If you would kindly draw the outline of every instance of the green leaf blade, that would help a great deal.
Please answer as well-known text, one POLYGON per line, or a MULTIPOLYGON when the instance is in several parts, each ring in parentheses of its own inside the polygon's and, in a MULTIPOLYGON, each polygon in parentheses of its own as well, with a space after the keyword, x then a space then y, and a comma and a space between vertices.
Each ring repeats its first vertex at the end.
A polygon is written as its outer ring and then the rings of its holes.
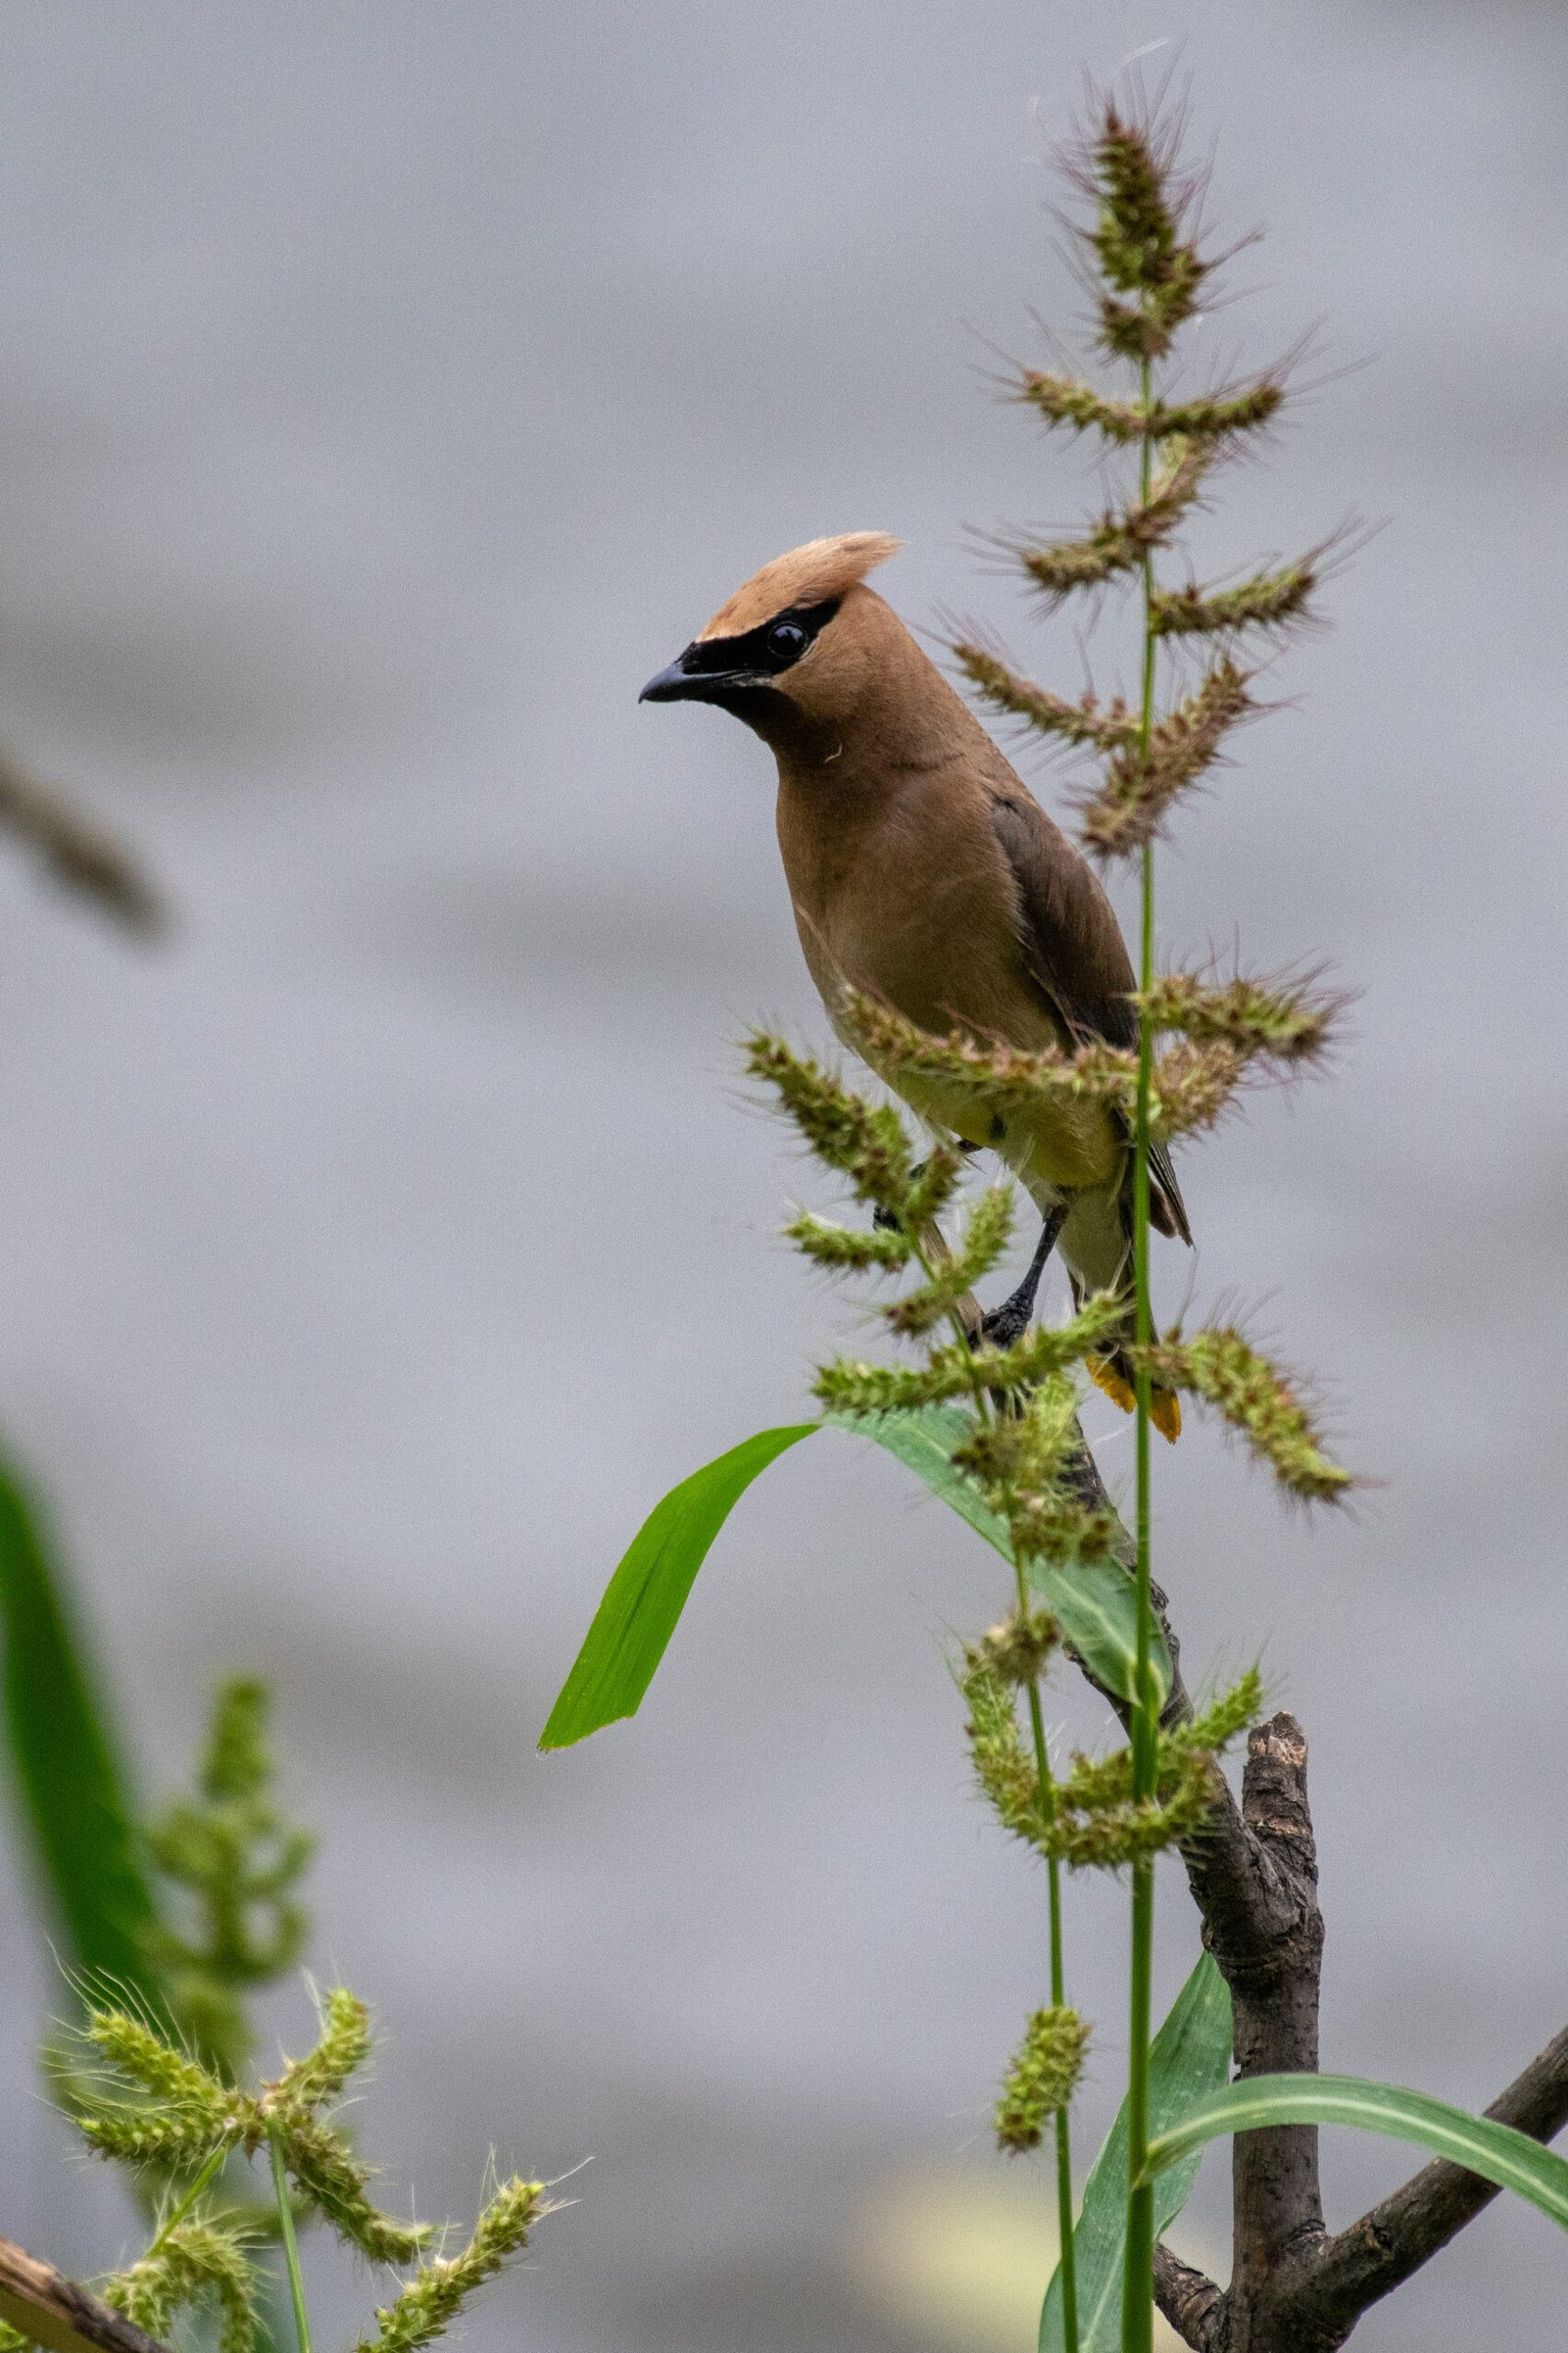
POLYGON ((0 1712, 21 1810, 46 1895, 75 1968, 89 1981, 133 1990, 161 2010, 162 2002, 147 1946, 157 1912, 139 1856, 131 1803, 108 1703, 77 1627, 66 1574, 54 1553, 41 1514, 15 1472, 0 1460, 0 1712))
MULTIPOLYGON (((1027 1583, 1058 1622, 1075 1652, 1101 1685, 1123 1700, 1134 1701, 1136 1691, 1137 1653, 1137 1591, 1132 1577, 1114 1558, 1054 1562, 1030 1559, 1024 1568, 1027 1583)), ((1152 1629, 1152 1662, 1161 1704, 1170 1691, 1171 1673, 1168 1652, 1157 1622, 1152 1629)))
POLYGON ((1191 2153, 1214 2137, 1284 2125, 1337 2124, 1410 2141, 1522 2196, 1568 2230, 1568 2161, 1509 2126, 1460 2110, 1428 2094, 1347 2076, 1278 2075, 1253 2078, 1228 2084, 1156 2132, 1150 2149, 1148 2177, 1189 2161, 1191 2153))
MULTIPOLYGON (((1150 2106, 1152 2130, 1164 2132, 1225 2083, 1233 2047, 1230 1992, 1211 1955, 1202 1954, 1151 2045, 1150 2106)), ((1128 2170, 1127 2114, 1124 2102, 1089 2175, 1075 2234, 1081 2353, 1119 2353, 1128 2170)), ((1155 2185, 1155 2234, 1168 2230, 1187 2201, 1201 2159, 1201 2145, 1168 2166, 1155 2185)), ((1064 2353, 1059 2270, 1051 2280, 1041 2320, 1039 2353, 1064 2353)))
MULTIPOLYGON (((1132 1577, 1116 1560, 1047 1562, 1031 1560, 1026 1566, 1027 1581, 1061 1626, 1069 1642, 1100 1683, 1125 1700, 1134 1696, 1137 1648, 1136 1589, 1132 1577)), ((1005 1524, 987 1506, 972 1481, 954 1465, 953 1454, 973 1427, 969 1415, 957 1406, 934 1405, 872 1416, 828 1413, 823 1424, 871 1439, 920 1477, 926 1486, 1010 1563, 1013 1555, 1005 1524)), ((1170 1664, 1161 1634, 1155 1629, 1154 1664, 1163 1696, 1170 1689, 1170 1664)))
MULTIPOLYGON (((831 1414, 814 1421, 758 1433, 672 1489, 646 1521, 614 1573, 538 1742, 542 1751, 569 1746, 612 1723, 634 1715, 671 1638, 701 1563, 741 1495, 778 1455, 819 1427, 836 1427, 872 1440, 917 1475, 931 1491, 1011 1563, 1008 1531, 951 1458, 971 1425, 960 1408, 939 1405, 870 1417, 831 1414)), ((1123 1698, 1132 1696, 1136 1654, 1136 1597, 1132 1578, 1115 1560, 1029 1564, 1029 1581, 1098 1681, 1123 1698)), ((1169 1689, 1169 1661, 1156 1629, 1155 1669, 1163 1690, 1169 1689)))
POLYGON ((635 1714, 668 1644, 702 1563, 737 1500, 765 1467, 820 1425, 808 1422, 759 1432, 680 1483, 655 1507, 612 1577, 581 1648, 538 1740, 541 1751, 569 1746, 612 1723, 635 1714))

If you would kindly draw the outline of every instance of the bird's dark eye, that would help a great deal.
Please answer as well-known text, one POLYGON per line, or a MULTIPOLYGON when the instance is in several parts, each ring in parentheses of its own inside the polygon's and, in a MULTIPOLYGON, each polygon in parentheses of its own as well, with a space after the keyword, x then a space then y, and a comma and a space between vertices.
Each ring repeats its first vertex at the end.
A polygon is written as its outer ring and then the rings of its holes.
POLYGON ((765 642, 769 658, 779 669, 788 666, 798 660, 809 642, 808 632, 798 622, 782 620, 773 624, 768 630, 765 642))

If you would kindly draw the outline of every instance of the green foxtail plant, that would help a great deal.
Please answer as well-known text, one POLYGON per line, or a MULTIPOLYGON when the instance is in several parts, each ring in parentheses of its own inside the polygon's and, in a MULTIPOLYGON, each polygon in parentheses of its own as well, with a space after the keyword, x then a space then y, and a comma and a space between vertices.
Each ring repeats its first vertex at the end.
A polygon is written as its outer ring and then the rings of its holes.
MULTIPOLYGON (((980 645, 959 639, 952 652, 983 698, 1047 736, 1058 734, 1099 758, 1099 783, 1081 799, 1080 831, 1087 848, 1105 861, 1133 861, 1138 875, 1138 1044, 1134 1069, 1106 1075, 1125 1119, 1129 1079, 1134 1160, 1136 1670, 1129 1751, 1132 1802, 1152 1802, 1160 1785, 1160 1693, 1153 1674, 1152 1398, 1154 1375, 1219 1408, 1297 1495, 1332 1500, 1348 1487, 1348 1473, 1328 1460, 1295 1389, 1233 1330, 1157 1337, 1153 1324, 1150 1266, 1152 1145, 1176 1131, 1155 1069, 1157 1038, 1176 1032, 1211 1084, 1210 1120, 1250 1067, 1305 1060, 1323 1048, 1329 1008, 1298 992, 1240 983, 1216 993, 1188 976, 1162 983, 1154 965, 1156 841, 1254 705, 1246 648, 1263 632, 1273 637, 1307 616, 1321 567, 1322 550, 1226 588, 1164 584, 1158 560, 1203 498, 1222 461, 1279 416, 1286 386, 1273 372, 1185 399, 1167 396, 1163 378, 1202 305, 1215 264, 1194 234, 1199 185, 1182 173, 1178 124, 1128 116, 1108 101, 1098 109, 1075 159, 1075 177, 1092 215, 1078 232, 1097 314, 1100 352, 1131 372, 1134 394, 1108 394, 1083 376, 1023 369, 1015 390, 1053 428, 1097 435, 1108 453, 1128 452, 1135 473, 1121 500, 1074 539, 1015 550, 1026 580, 1053 605, 1122 579, 1133 584, 1141 606, 1140 692, 1135 710, 1083 696, 1063 727, 1059 707, 980 645), (1160 663, 1176 650, 1201 663, 1188 690, 1160 708, 1160 663)), ((1154 2227, 1150 2156, 1153 1850, 1131 1856, 1127 2242, 1122 2328, 1124 2353, 1147 2353, 1152 2341, 1154 2227)))
MULTIPOLYGON (((428 2227, 386 2212, 372 2194, 372 2176, 354 2148, 336 2108, 372 2050, 367 2004, 338 1986, 321 1996, 318 2035, 311 2047, 269 2079, 243 2081, 197 2056, 162 2026, 128 2009, 88 2002, 71 2074, 73 2118, 89 2150, 159 2189, 151 2238, 143 2253, 99 2285, 102 2299, 154 2337, 165 2337, 177 2315, 193 2308, 217 2311, 220 2353, 256 2353, 259 2306, 270 2280, 259 2254, 271 2224, 282 2240, 300 2353, 313 2353, 297 2254, 297 2229, 308 2220, 324 2223, 344 2245, 375 2264, 409 2270, 354 2353, 415 2353, 444 2331, 470 2293, 523 2248, 535 2223, 552 2209, 545 2183, 513 2178, 495 2184, 463 2250, 445 2254, 428 2227), (235 2160, 266 2167, 272 2185, 272 2209, 235 2197, 230 2184, 235 2160)), ((0 2353, 23 2353, 27 2337, 0 2324, 0 2353)))
POLYGON ((1137 603, 1138 697, 1059 696, 973 632, 951 640, 952 658, 990 710, 1098 764, 1078 799, 1081 838, 1102 861, 1131 865, 1139 893, 1135 1049, 1096 1042, 1028 1054, 970 1031, 927 1035, 885 1003, 845 990, 834 1016, 879 1071, 975 1094, 992 1110, 1094 1102, 1114 1113, 1132 1150, 1136 1461, 1132 1535, 1111 1507, 1078 1427, 1082 1375, 1124 1331, 1122 1300, 1094 1295, 1004 1347, 989 1341, 972 1291, 1000 1266, 1012 1231, 1010 1187, 970 1188, 964 1156, 941 1134, 917 1143, 900 1113, 775 1034, 753 1034, 745 1064, 856 1204, 851 1220, 801 1208, 785 1232, 825 1272, 896 1287, 878 1311, 902 1356, 840 1355, 817 1369, 817 1418, 757 1433, 686 1479, 658 1505, 615 1571, 540 1741, 561 1748, 637 1710, 724 1517, 768 1463, 821 1428, 853 1429, 896 1456, 1004 1557, 1011 1574, 1007 1615, 956 1663, 975 1780, 1000 1825, 1045 1865, 1050 1998, 1029 2016, 994 2111, 999 2146, 1017 2155, 1054 2140, 1060 2258, 1041 2321, 1041 2353, 1151 2353, 1154 2302, 1199 2353, 1323 2353, 1505 2184, 1568 2227, 1568 2164, 1538 2144, 1568 2120, 1568 2034, 1478 2119, 1413 2091, 1317 2072, 1321 1928, 1301 1730, 1284 1713, 1265 1723, 1255 1671, 1197 1710, 1182 1685, 1152 1563, 1152 1392, 1180 1391, 1229 1428, 1289 1497, 1305 1506, 1342 1502, 1354 1482, 1329 1451, 1304 1390, 1228 1319, 1196 1330, 1156 1328, 1150 1285, 1151 1152, 1212 1129, 1251 1082, 1294 1076, 1323 1061, 1340 1006, 1314 980, 1156 970, 1155 847, 1222 760, 1233 729, 1255 714, 1257 666, 1312 613, 1330 543, 1224 585, 1172 570, 1178 535, 1213 493, 1227 459, 1255 445, 1286 405, 1284 370, 1190 392, 1171 371, 1212 287, 1216 263, 1196 232, 1199 184, 1180 165, 1179 122, 1098 99, 1070 168, 1090 214, 1078 231, 1100 356, 1124 373, 1111 390, 1075 374, 1020 369, 1012 389, 1051 428, 1096 438, 1121 489, 1077 537, 1011 548, 1025 584, 1051 607, 1125 587, 1137 603), (1075 2209, 1069 2119, 1090 2030, 1067 1996, 1062 1875, 1087 1868, 1125 1874, 1130 1887, 1127 2097, 1075 2209), (1412 2140, 1444 2159, 1337 2237, 1323 2227, 1314 2127, 1331 2121, 1412 2140), (1189 2269, 1163 2245, 1207 2139, 1234 2135, 1234 2272, 1228 2290, 1189 2269), (1157 2034, 1151 2014, 1154 1858, 1177 1847, 1202 1917, 1205 1950, 1157 2034), (1041 1688, 1063 1656, 1080 1666, 1121 1718, 1125 1742, 1054 1762, 1041 1688), (1245 1734, 1249 1752, 1239 1805, 1219 1759, 1245 1734))
MULTIPOLYGON (((995 1185, 972 1199, 952 1242, 940 1238, 935 1218, 956 1205, 963 1156, 940 1142, 920 1160, 898 1111, 856 1095, 837 1075, 771 1035, 757 1033, 747 1049, 750 1074, 769 1085, 802 1138, 878 1221, 868 1235, 803 1210, 785 1231, 807 1256, 826 1269, 916 1278, 879 1311, 891 1334, 920 1343, 922 1362, 895 1364, 840 1357, 818 1368, 813 1393, 833 1415, 869 1424, 964 1402, 967 1409, 948 1433, 948 1459, 1005 1529, 1015 1579, 1013 1614, 965 1656, 961 1682, 979 1789, 1003 1825, 1044 1858, 1048 1881, 1050 2007, 1034 2014, 996 2113, 999 2144, 1012 2153, 1038 2144, 1046 2118, 1054 2118, 1065 2345, 1079 2342, 1069 2106, 1087 2033, 1066 2000, 1061 1867, 1152 1872, 1154 1854, 1196 1831, 1211 1807, 1216 1757, 1259 1713, 1260 1688, 1251 1672, 1201 1717, 1163 1729, 1159 1720, 1169 1685, 1155 1674, 1152 1640, 1141 1646, 1141 1611, 1134 1609, 1129 1701, 1147 1685, 1152 1695, 1148 1770, 1139 1743, 1144 1710, 1133 1707, 1133 1744, 1100 1758, 1075 1757, 1059 1780, 1052 1770, 1041 1691, 1042 1674, 1061 1639, 1060 1623, 1030 1600, 1051 1572, 1095 1563, 1126 1582, 1115 1556, 1121 1526, 1099 1493, 1086 1487, 1074 1370, 1100 1352, 1124 1312, 1114 1296, 1089 1298, 1065 1326, 1040 1326, 1005 1348, 981 1343, 970 1291, 996 1269, 1011 1235, 1010 1188, 995 1185), (1017 1716, 1020 1691, 1029 1722, 1027 1748, 1017 1716)), ((892 1063, 936 1053, 983 1086, 988 1051, 964 1041, 931 1042, 886 1008, 851 999, 850 1020, 892 1063)), ((1008 1083, 1057 1092, 1072 1057, 1008 1056, 1008 1083), (1016 1067, 1030 1058, 1046 1064, 1038 1074, 1016 1067)), ((1320 1483, 1334 1474, 1308 1431, 1301 1440, 1320 1483)))
MULTIPOLYGON (((215 1693, 192 1788, 147 1822, 130 1826, 133 1849, 144 1864, 149 1904, 139 1935, 141 1968, 132 1984, 84 1969, 74 1980, 88 2019, 130 2010, 223 2081, 238 2083, 256 2045, 256 1997, 294 1974, 305 1950, 311 1922, 301 1887, 317 1843, 311 1832, 285 1819, 274 1794, 276 1768, 268 1736, 271 1701, 265 1684, 247 1677, 225 1680, 215 1693)), ((60 2105, 79 2118, 92 2104, 91 2081, 80 2074, 86 2043, 69 2029, 45 2045, 45 2070, 60 2105)), ((134 2175, 133 2186, 151 2211, 161 2207, 169 2185, 151 2157, 134 2175)))
POLYGON ((195 2053, 224 2075, 237 2078, 255 2044, 248 1998, 292 1974, 302 1957, 310 1926, 299 1886, 317 1843, 312 1833, 285 1820, 272 1793, 276 1768, 267 1740, 270 1694, 256 1678, 225 1681, 217 1692, 194 1789, 147 1825, 144 1838, 153 1871, 169 1891, 148 1942, 174 2023, 195 2053))
MULTIPOLYGON (((44 2063, 60 2102, 90 2152, 118 2167, 150 2219, 145 2249, 98 2286, 102 2300, 157 2339, 185 2312, 215 2317, 220 2353, 249 2353, 276 2332, 270 2249, 279 2244, 300 2353, 314 2353, 298 2255, 298 2231, 316 2222, 364 2259, 406 2272, 354 2353, 415 2353, 446 2330, 470 2295, 521 2250, 552 2203, 546 2183, 514 2177, 493 2182, 466 2245, 449 2250, 445 2234, 386 2211, 346 2127, 340 2106, 372 2052, 371 2017, 364 2000, 340 1985, 319 1996, 317 2039, 269 2078, 256 2073, 255 1996, 295 1973, 310 1928, 299 1886, 316 1841, 279 1810, 265 1685, 246 1677, 219 1687, 192 1789, 140 1832, 154 1880, 173 1892, 146 1933, 149 1995, 87 1976, 77 1983, 82 2015, 50 2039, 44 2063)), ((27 2337, 0 2322, 0 2353, 23 2353, 27 2337)))

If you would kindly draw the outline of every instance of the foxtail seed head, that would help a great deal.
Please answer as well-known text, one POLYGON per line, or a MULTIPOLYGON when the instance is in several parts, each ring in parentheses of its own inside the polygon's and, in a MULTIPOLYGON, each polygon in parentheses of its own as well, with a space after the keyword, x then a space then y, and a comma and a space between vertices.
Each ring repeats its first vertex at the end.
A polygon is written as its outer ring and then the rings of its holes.
POLYGON ((1019 2155, 1038 2147, 1048 2119, 1068 2106, 1080 2076, 1089 2041, 1089 2028, 1070 2007, 1057 2006, 1036 2011, 1029 2020, 1022 2044, 1008 2066, 994 2117, 998 2145, 1006 2154, 1019 2155))

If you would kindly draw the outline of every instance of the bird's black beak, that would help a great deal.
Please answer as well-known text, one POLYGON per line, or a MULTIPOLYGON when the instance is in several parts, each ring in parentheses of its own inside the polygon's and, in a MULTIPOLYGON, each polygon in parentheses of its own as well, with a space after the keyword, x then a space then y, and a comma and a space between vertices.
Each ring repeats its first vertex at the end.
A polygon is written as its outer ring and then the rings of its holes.
POLYGON ((699 697, 708 681, 706 677, 688 670, 685 666, 690 650, 684 654, 652 678, 643 689, 638 702, 666 702, 699 697))
POLYGON ((734 663, 710 644, 692 643, 677 660, 651 679, 641 692, 639 702, 706 701, 727 708, 737 691, 760 684, 754 665, 734 663))

